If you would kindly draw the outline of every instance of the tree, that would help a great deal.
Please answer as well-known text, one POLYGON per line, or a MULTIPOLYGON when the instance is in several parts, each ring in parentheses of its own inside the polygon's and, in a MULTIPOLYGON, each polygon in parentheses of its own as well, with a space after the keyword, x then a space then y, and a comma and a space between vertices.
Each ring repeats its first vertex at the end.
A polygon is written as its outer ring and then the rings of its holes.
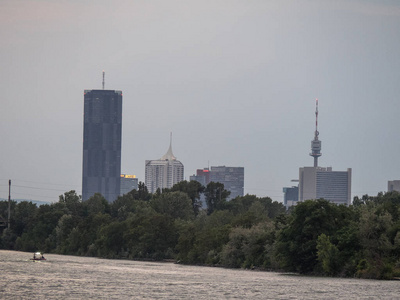
POLYGON ((17 236, 20 236, 25 232, 29 231, 34 226, 37 207, 34 203, 26 201, 22 201, 15 205, 15 208, 13 214, 13 220, 14 220, 13 224, 12 229, 17 236))
POLYGON ((70 213, 76 216, 82 212, 82 204, 81 197, 76 194, 75 190, 70 190, 72 191, 66 192, 65 191, 64 195, 60 195, 59 198, 59 202, 65 204, 70 213))
POLYGON ((318 259, 322 266, 322 270, 328 275, 335 275, 339 272, 340 268, 339 251, 337 247, 330 242, 330 237, 322 233, 318 238, 316 247, 318 251, 317 253, 318 259))
POLYGON ((242 226, 249 228, 255 224, 274 218, 280 214, 285 213, 286 210, 283 204, 275 201, 273 202, 269 197, 262 198, 258 198, 257 196, 248 194, 241 197, 237 197, 226 203, 226 207, 231 211, 237 216, 235 223, 235 225, 242 226))
POLYGON ((68 246, 67 240, 69 235, 73 229, 77 224, 76 224, 72 215, 65 214, 59 219, 57 227, 55 228, 57 240, 57 250, 56 248, 57 253, 68 254, 69 254, 68 249, 69 251, 68 246))
POLYGON ((229 241, 229 234, 232 228, 231 224, 233 217, 232 213, 227 210, 217 211, 208 216, 200 212, 193 224, 193 227, 189 226, 183 229, 180 233, 179 242, 177 246, 178 249, 184 249, 184 252, 179 254, 178 258, 185 262, 190 262, 204 264, 220 264, 220 254, 224 245, 229 241), (188 249, 188 245, 193 245, 190 251, 188 249), (189 236, 182 236, 187 234, 189 236))
POLYGON ((99 237, 96 241, 96 245, 99 253, 102 257, 111 258, 118 258, 121 252, 122 252, 126 245, 124 238, 124 235, 127 230, 127 222, 122 222, 116 221, 102 226, 98 233, 99 237))
POLYGON ((134 190, 130 192, 119 197, 113 202, 110 205, 111 216, 114 218, 117 218, 122 221, 126 219, 129 215, 129 214, 134 212, 135 210, 135 203, 139 200, 135 200, 133 192, 137 192, 134 190))
POLYGON ((159 213, 154 210, 147 203, 143 203, 147 205, 138 206, 136 212, 133 214, 125 221, 127 229, 124 233, 123 238, 125 242, 125 246, 129 254, 129 258, 148 258, 157 260, 174 257, 174 249, 176 245, 178 237, 178 232, 175 226, 176 221, 168 215, 159 213))
POLYGON ((147 187, 146 186, 143 182, 139 182, 137 190, 132 190, 132 191, 128 193, 131 194, 135 200, 149 201, 151 199, 151 195, 148 191, 147 187))
POLYGON ((111 218, 109 214, 97 213, 99 214, 92 214, 85 218, 73 229, 68 237, 69 243, 69 249, 73 252, 80 255, 100 256, 96 243, 96 241, 100 236, 100 230, 105 226, 111 223, 111 218))
POLYGON ((178 191, 176 192, 164 192, 158 196, 154 196, 150 203, 152 207, 155 211, 159 213, 168 215, 174 219, 179 219, 188 220, 194 218, 194 213, 192 207, 192 202, 186 193, 178 191))
POLYGON ((359 233, 360 241, 363 251, 363 256, 365 260, 365 265, 360 264, 358 268, 358 276, 369 278, 384 278, 386 279, 391 277, 392 267, 394 263, 391 259, 391 254, 395 247, 388 235, 391 231, 393 225, 392 216, 386 210, 382 210, 380 205, 370 205, 362 207, 359 225, 359 233))
POLYGON ((250 228, 237 227, 232 230, 229 235, 229 242, 223 246, 221 254, 221 262, 224 266, 233 267, 242 267, 246 268, 261 267, 271 267, 269 249, 274 240, 274 228, 272 222, 264 222, 250 228))
POLYGON ((307 200, 296 205, 288 223, 278 234, 276 244, 276 256, 282 267, 291 271, 297 271, 301 273, 309 273, 317 271, 318 267, 317 244, 318 237, 322 234, 332 237, 332 239, 336 239, 335 235, 337 231, 348 225, 351 220, 351 210, 347 207, 342 205, 338 206, 324 199, 317 200, 307 200))
POLYGON ((206 187, 204 192, 207 206, 207 211, 208 215, 212 214, 215 210, 218 210, 225 209, 227 197, 230 195, 230 192, 224 189, 224 185, 222 183, 216 182, 210 182, 206 187))
POLYGON ((204 192, 205 188, 202 184, 198 182, 193 180, 188 182, 189 181, 184 180, 174 185, 170 190, 171 191, 180 191, 186 193, 191 200, 194 214, 197 215, 201 206, 200 199, 200 194, 204 192))
POLYGON ((95 193, 94 195, 84 202, 84 206, 85 206, 87 210, 89 215, 91 214, 95 214, 109 212, 110 210, 110 206, 107 200, 99 193, 95 193))

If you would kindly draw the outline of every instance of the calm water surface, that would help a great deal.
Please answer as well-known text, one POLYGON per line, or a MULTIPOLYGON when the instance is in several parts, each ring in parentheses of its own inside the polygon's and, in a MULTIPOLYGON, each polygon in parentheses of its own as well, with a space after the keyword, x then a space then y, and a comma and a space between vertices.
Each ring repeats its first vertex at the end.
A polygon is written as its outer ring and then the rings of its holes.
POLYGON ((179 265, 170 263, 162 263, 140 262, 121 260, 113 260, 46 254, 47 261, 31 262, 32 253, 5 251, 0 250, 0 268, 2 277, 0 283, 0 299, 7 299, 189 299, 400 299, 400 281, 387 281, 309 277, 286 274, 217 268, 179 265))

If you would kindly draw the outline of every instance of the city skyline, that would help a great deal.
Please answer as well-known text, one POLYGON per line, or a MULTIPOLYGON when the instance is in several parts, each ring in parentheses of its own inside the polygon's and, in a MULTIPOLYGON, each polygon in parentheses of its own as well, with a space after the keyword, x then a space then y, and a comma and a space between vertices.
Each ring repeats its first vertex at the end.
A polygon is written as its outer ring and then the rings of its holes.
POLYGON ((12 180, 11 195, 15 199, 58 201, 58 196, 72 189, 81 195, 83 120, 82 91, 86 88, 101 89, 101 70, 107 71, 106 87, 124 91, 122 147, 122 174, 134 174, 144 183, 144 160, 158 156, 168 142, 168 132, 174 132, 174 150, 187 171, 184 179, 188 180, 198 166, 217 165, 243 166, 246 170, 245 192, 283 202, 282 188, 298 177, 298 166, 313 166, 313 160, 309 155, 311 135, 315 129, 315 98, 319 99, 318 131, 323 132, 323 156, 318 158, 319 165, 340 170, 352 168, 352 196, 373 195, 386 190, 388 181, 400 179, 400 162, 396 159, 400 149, 398 136, 400 104, 398 79, 400 75, 400 4, 396 1, 308 1, 301 3, 294 1, 257 1, 235 2, 194 1, 189 3, 174 1, 152 3, 118 0, 108 3, 93 3, 89 1, 5 1, 0 4, 0 31, 3 46, 0 50, 1 89, 0 132, 2 143, 0 170, 0 198, 8 198, 8 179, 12 180))

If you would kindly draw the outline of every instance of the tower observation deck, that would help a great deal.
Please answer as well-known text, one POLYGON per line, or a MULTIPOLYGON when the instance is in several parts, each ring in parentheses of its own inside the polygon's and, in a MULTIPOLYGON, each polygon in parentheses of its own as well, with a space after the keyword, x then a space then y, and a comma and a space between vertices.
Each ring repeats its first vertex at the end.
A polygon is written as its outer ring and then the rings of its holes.
POLYGON ((311 142, 311 151, 310 156, 314 157, 314 167, 318 167, 318 156, 319 158, 322 154, 321 153, 321 142, 318 137, 319 136, 318 125, 318 99, 316 99, 316 109, 315 113, 316 117, 316 125, 314 138, 311 142))

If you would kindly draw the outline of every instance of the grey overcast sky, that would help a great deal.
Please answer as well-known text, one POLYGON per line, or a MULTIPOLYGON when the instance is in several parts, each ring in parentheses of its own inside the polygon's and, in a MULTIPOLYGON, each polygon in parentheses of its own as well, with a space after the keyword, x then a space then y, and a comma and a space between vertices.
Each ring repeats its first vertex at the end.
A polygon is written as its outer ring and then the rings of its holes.
POLYGON ((1 0, 0 5, 0 89, 1 93, 0 124, 0 198, 8 198, 8 179, 12 179, 11 198, 56 202, 60 194, 73 189, 81 195, 83 112, 83 90, 100 89, 102 84, 102 70, 106 71, 106 89, 123 90, 123 114, 122 173, 137 175, 144 182, 145 159, 159 159, 168 150, 171 131, 174 155, 185 165, 185 180, 199 168, 220 165, 245 167, 245 193, 268 197, 283 202, 282 186, 292 186, 291 179, 297 179, 299 167, 313 165, 313 158, 308 155, 315 128, 315 98, 319 98, 319 127, 323 153, 318 164, 338 170, 353 169, 352 196, 373 195, 387 190, 387 180, 400 179, 400 1, 368 0, 303 1, 261 0, 142 1, 136 0, 1 0))

